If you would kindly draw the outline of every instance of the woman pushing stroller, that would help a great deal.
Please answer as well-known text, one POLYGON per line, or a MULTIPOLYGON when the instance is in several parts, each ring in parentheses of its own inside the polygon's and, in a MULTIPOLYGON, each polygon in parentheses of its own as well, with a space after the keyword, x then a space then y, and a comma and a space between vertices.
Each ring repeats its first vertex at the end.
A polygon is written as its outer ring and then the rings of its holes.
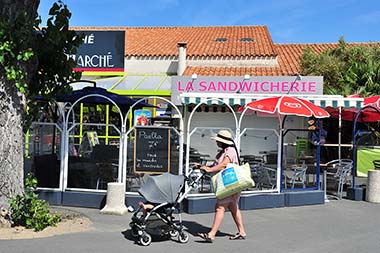
POLYGON ((139 190, 140 195, 145 198, 147 202, 139 202, 139 208, 133 215, 130 223, 131 231, 131 235, 139 241, 142 246, 147 246, 151 243, 153 234, 161 237, 168 236, 173 239, 177 238, 180 243, 185 243, 189 240, 189 236, 182 222, 180 210, 180 204, 186 196, 189 191, 200 181, 204 174, 196 176, 195 178, 190 177, 186 177, 183 175, 175 175, 168 173, 165 173, 153 176, 149 176, 144 184, 139 190), (185 191, 185 184, 189 187, 185 191), (179 220, 174 217, 179 215, 179 220))
MULTIPOLYGON (((229 240, 237 240, 246 239, 246 234, 243 223, 242 215, 239 209, 238 205, 240 197, 240 191, 231 196, 227 197, 223 199, 217 199, 215 207, 215 212, 213 224, 211 230, 207 233, 199 233, 198 235, 207 242, 212 243, 214 240, 217 232, 223 220, 225 211, 227 209, 229 209, 231 213, 238 230, 238 232, 234 235, 230 236, 229 240)), ((225 169, 228 163, 233 163, 238 164, 239 162, 238 153, 230 132, 226 130, 220 130, 216 137, 210 137, 215 140, 217 145, 221 150, 216 156, 215 162, 212 167, 205 166, 201 166, 200 169, 210 173, 218 172, 225 169)))

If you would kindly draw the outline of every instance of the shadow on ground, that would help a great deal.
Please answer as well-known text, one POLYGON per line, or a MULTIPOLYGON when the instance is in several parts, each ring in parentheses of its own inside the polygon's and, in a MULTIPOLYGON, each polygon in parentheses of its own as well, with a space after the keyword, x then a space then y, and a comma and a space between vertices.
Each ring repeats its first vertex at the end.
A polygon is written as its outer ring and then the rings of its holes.
MULTIPOLYGON (((185 226, 187 233, 191 234, 192 236, 196 238, 195 242, 202 243, 207 243, 197 235, 200 233, 205 233, 209 232, 211 228, 198 223, 193 221, 183 221, 182 223, 184 227, 185 226)), ((176 237, 172 238, 168 235, 159 235, 159 230, 162 228, 158 227, 157 226, 157 231, 150 231, 150 235, 152 236, 152 242, 157 242, 171 240, 175 242, 180 243, 179 242, 176 237)), ((138 244, 138 236, 137 238, 133 236, 132 237, 131 229, 130 228, 126 230, 121 232, 125 239, 132 241, 136 244, 138 244)), ((218 237, 223 237, 231 235, 226 233, 220 232, 219 232, 215 235, 218 237)))

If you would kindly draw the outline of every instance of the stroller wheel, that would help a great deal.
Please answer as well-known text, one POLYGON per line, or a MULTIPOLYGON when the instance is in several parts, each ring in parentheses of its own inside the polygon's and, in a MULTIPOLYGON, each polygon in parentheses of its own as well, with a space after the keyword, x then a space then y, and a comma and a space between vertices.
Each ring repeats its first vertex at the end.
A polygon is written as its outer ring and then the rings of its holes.
POLYGON ((144 233, 140 238, 140 240, 139 240, 141 244, 141 245, 145 246, 149 246, 152 240, 152 239, 151 235, 150 235, 146 233, 144 233))
POLYGON ((171 230, 170 229, 169 234, 171 237, 172 238, 177 237, 179 233, 177 230, 171 230))
POLYGON ((187 232, 182 231, 182 232, 179 233, 178 239, 180 243, 187 243, 189 240, 189 236, 187 232))
POLYGON ((139 237, 139 233, 137 232, 139 232, 136 226, 132 226, 131 229, 131 236, 135 238, 139 237))

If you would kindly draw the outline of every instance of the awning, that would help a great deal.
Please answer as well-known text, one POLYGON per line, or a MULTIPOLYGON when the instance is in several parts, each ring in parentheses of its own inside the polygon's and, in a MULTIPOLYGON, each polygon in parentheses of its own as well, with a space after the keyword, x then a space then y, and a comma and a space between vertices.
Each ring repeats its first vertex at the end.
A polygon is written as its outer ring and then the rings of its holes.
MULTIPOLYGON (((186 105, 203 103, 209 105, 220 105, 227 104, 232 106, 237 105, 243 106, 248 103, 259 99, 282 95, 280 94, 247 94, 225 93, 214 94, 212 93, 181 93, 180 96, 182 103, 186 105)), ((363 104, 363 98, 347 98, 342 96, 336 95, 320 95, 316 96, 308 95, 296 95, 298 97, 308 100, 318 106, 324 108, 329 106, 332 107, 350 107, 361 108, 363 104)))
MULTIPOLYGON (((166 75, 126 75, 121 77, 120 76, 116 77, 96 79, 91 80, 96 82, 96 86, 102 88, 106 89, 120 95, 139 96, 171 96, 171 77, 166 75)), ((87 86, 92 86, 94 85, 84 82, 79 82, 72 84, 73 90, 81 89, 87 86)))
POLYGON ((111 86, 111 91, 115 92, 115 93, 123 95, 140 96, 153 96, 151 95, 160 96, 171 96, 171 77, 164 75, 147 75, 135 76, 126 75, 118 82, 112 87, 111 86))

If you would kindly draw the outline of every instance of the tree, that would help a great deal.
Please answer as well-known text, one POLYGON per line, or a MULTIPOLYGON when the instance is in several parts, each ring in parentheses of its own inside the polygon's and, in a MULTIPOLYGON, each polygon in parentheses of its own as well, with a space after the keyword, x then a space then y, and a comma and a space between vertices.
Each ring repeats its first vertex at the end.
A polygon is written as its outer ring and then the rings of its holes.
POLYGON ((320 75, 324 77, 324 94, 338 94, 346 96, 353 94, 358 94, 364 96, 370 96, 380 93, 380 47, 374 44, 347 44, 342 37, 336 48, 322 52, 321 54, 315 54, 310 47, 306 48, 301 58, 301 71, 303 75, 320 75))
POLYGON ((41 20, 37 13, 40 0, 0 0, 0 112, 0 136, 1 140, 0 149, 0 206, 8 206, 8 199, 23 191, 23 173, 24 161, 23 157, 24 133, 27 129, 27 123, 38 113, 38 109, 34 106, 31 99, 36 95, 43 95, 49 98, 70 90, 69 82, 80 79, 81 74, 71 71, 76 63, 66 55, 75 54, 78 46, 82 43, 82 36, 78 36, 75 32, 69 30, 69 21, 71 14, 66 5, 61 1, 55 2, 49 12, 50 16, 45 27, 39 28, 41 20))

